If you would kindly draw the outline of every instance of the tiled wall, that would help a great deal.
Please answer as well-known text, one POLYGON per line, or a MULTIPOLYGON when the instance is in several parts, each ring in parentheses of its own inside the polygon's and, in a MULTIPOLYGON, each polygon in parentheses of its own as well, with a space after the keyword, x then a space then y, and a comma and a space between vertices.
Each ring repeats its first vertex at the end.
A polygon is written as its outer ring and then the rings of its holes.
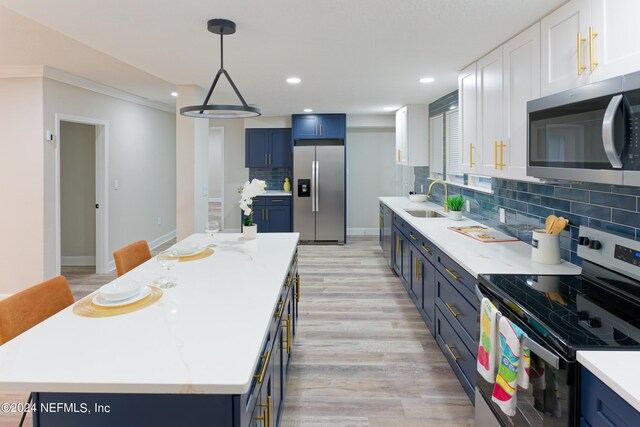
POLYGON ((256 178, 267 182, 267 190, 283 190, 283 188, 285 177, 292 179, 292 168, 249 168, 249 180, 256 178))
MULTIPOLYGON (((463 212, 465 216, 514 236, 527 243, 531 244, 531 230, 543 227, 546 217, 551 214, 569 219, 569 226, 560 236, 562 258, 577 264, 582 264, 576 253, 579 226, 584 225, 605 230, 640 241, 640 188, 598 184, 575 183, 569 184, 541 184, 493 178, 492 183, 493 195, 449 184, 449 194, 461 194, 471 201, 471 212, 463 212), (506 209, 506 225, 499 222, 499 207, 506 209)), ((425 194, 430 183, 428 167, 415 167, 415 191, 419 192, 423 184, 425 194)), ((443 186, 438 185, 434 187, 432 202, 442 203, 444 198, 443 186)))

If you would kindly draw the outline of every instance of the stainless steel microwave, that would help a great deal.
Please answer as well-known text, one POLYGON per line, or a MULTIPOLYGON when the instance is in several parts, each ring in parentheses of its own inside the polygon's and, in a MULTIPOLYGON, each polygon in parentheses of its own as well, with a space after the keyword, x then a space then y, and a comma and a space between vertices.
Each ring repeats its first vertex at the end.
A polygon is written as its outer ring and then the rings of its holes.
POLYGON ((528 102, 527 175, 544 179, 591 182, 635 186, 640 186, 640 145, 639 141, 640 109, 640 71, 562 92, 528 102))

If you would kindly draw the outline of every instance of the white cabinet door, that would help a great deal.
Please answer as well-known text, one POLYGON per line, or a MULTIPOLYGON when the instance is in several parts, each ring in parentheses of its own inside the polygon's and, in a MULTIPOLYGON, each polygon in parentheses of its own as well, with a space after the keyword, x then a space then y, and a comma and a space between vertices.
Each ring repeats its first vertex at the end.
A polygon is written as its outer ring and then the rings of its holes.
POLYGON ((458 90, 460 118, 459 122, 460 130, 460 136, 462 143, 462 163, 461 168, 463 173, 478 174, 478 156, 480 152, 477 148, 476 139, 477 115, 476 76, 476 62, 461 71, 458 78, 458 90))
POLYGON ((591 78, 593 82, 633 72, 640 70, 640 26, 638 22, 640 15, 640 0, 591 0, 591 28, 597 35, 591 39, 592 46, 587 46, 588 51, 585 60, 586 67, 594 67, 591 78), (591 57, 591 48, 594 53, 591 57))
POLYGON ((499 149, 498 158, 506 165, 496 170, 494 176, 501 176, 519 180, 538 180, 526 176, 527 142, 527 102, 540 97, 540 23, 536 24, 507 42, 503 46, 504 109, 504 146, 499 149))
POLYGON ((396 164, 401 165, 408 165, 408 154, 407 127, 407 108, 406 106, 399 109, 396 113, 396 164))
POLYGON ((541 20, 541 95, 544 96, 586 84, 590 82, 588 39, 588 24, 590 20, 589 0, 572 0, 541 20))
POLYGON ((477 135, 477 143, 482 151, 479 161, 480 173, 486 175, 494 175, 499 167, 499 145, 504 139, 503 132, 504 128, 503 123, 503 50, 501 46, 477 61, 477 116, 478 120, 477 135))

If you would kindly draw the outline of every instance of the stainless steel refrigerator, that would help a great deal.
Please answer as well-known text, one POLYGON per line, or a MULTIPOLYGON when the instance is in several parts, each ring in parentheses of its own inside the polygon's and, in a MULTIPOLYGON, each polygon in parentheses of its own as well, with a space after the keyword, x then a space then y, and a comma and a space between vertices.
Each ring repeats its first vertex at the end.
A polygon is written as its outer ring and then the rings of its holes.
POLYGON ((296 140, 294 147, 293 229, 300 234, 300 241, 327 243, 335 242, 341 244, 345 243, 345 148, 343 140, 296 140))

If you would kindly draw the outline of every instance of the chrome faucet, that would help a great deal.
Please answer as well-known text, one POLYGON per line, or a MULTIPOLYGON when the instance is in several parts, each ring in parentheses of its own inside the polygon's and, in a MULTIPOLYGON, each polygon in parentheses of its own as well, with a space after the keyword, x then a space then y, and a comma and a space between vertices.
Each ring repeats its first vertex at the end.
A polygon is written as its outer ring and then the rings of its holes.
POLYGON ((444 198, 444 212, 447 213, 449 211, 447 203, 448 197, 448 188, 446 183, 440 180, 434 180, 429 186, 427 196, 428 199, 432 198, 431 197, 432 191, 432 187, 436 184, 441 184, 444 188, 445 195, 444 198))

